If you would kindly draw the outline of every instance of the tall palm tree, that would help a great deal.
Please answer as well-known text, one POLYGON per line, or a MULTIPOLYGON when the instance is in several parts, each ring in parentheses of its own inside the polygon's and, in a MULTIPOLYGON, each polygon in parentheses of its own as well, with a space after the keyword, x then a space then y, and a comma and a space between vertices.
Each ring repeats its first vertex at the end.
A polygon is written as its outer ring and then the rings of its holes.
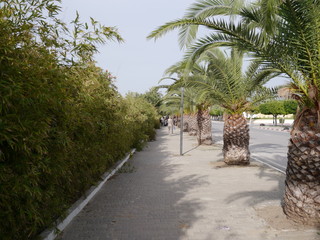
POLYGON ((209 99, 224 108, 227 113, 227 118, 224 124, 224 131, 223 138, 224 142, 223 147, 224 160, 226 164, 233 165, 246 165, 250 163, 249 140, 249 129, 246 118, 243 116, 243 112, 250 110, 252 106, 272 96, 272 91, 267 91, 262 85, 275 75, 270 71, 262 70, 259 64, 254 62, 250 65, 244 74, 242 70, 243 56, 244 55, 232 49, 230 58, 221 51, 216 49, 204 53, 200 58, 206 69, 206 74, 201 76, 196 75, 186 83, 196 88, 203 98, 209 99))
MULTIPOLYGON (((175 28, 185 29, 186 27, 205 26, 213 30, 211 34, 197 41, 190 50, 193 59, 207 49, 216 46, 233 46, 250 52, 255 59, 284 73, 290 80, 291 91, 294 98, 298 100, 300 107, 299 112, 296 116, 290 138, 290 142, 288 150, 288 163, 286 173, 284 204, 284 210, 288 217, 298 222, 320 225, 320 165, 319 161, 320 153, 320 50, 320 0, 261 0, 256 3, 237 10, 238 21, 213 19, 216 14, 214 10, 208 11, 206 16, 199 16, 195 15, 166 24, 154 31, 150 36, 155 38, 175 28)), ((204 0, 197 3, 201 10, 201 3, 207 6, 202 9, 219 9, 214 0, 204 0)), ((185 35, 195 36, 194 32, 190 35, 187 31, 185 35)))

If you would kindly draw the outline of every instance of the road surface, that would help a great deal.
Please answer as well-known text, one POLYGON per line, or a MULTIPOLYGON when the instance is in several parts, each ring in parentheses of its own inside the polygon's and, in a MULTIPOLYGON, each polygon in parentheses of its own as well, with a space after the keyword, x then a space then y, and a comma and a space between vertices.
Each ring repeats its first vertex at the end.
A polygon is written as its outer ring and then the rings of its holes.
MULTIPOLYGON (((281 172, 285 173, 286 168, 287 164, 287 148, 290 135, 289 132, 285 132, 269 130, 260 129, 256 126, 250 126, 250 145, 251 159, 257 161, 262 162, 275 168, 281 172)), ((214 142, 223 144, 223 122, 213 121, 212 127, 214 142)))

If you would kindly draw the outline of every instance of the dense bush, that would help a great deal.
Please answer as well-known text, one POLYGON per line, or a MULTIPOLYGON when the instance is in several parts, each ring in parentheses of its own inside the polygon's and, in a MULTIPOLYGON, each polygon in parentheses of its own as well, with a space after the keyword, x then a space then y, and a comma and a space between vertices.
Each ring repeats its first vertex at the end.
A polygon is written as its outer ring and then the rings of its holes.
MULTIPOLYGON (((120 96, 113 84, 113 77, 96 66, 92 60, 92 54, 96 51, 94 42, 89 41, 92 35, 83 41, 69 41, 53 34, 63 30, 63 26, 55 17, 59 9, 52 0, 34 1, 1 1, 0 18, 0 141, 0 239, 33 239, 45 228, 49 226, 80 196, 93 184, 97 182, 103 173, 133 147, 140 147, 143 141, 153 139, 155 135, 153 128, 157 116, 154 108, 141 98, 124 98, 120 96), (41 16, 47 11, 52 18, 45 22, 41 16)), ((114 37, 120 39, 115 31, 102 27, 102 34, 107 38, 114 37)), ((101 35, 96 37, 96 42, 103 42, 101 35)), ((75 23, 79 29, 82 25, 76 19, 75 23)))

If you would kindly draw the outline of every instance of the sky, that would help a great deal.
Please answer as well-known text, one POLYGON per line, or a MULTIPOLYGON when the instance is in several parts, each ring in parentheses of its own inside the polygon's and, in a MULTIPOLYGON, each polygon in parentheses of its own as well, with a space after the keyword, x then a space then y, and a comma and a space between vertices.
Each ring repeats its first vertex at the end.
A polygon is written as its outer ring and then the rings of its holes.
MULTIPOLYGON (((62 0, 62 11, 61 18, 66 22, 70 22, 75 16, 77 11, 79 12, 80 20, 84 22, 89 22, 91 16, 105 26, 117 27, 120 34, 125 41, 124 43, 112 42, 107 42, 107 44, 99 47, 99 52, 96 56, 97 65, 103 69, 112 73, 116 77, 115 84, 120 92, 124 97, 127 92, 133 92, 144 93, 154 86, 159 85, 159 80, 164 77, 164 71, 169 67, 182 59, 183 53, 178 44, 178 31, 173 31, 168 33, 156 41, 145 39, 149 34, 158 27, 170 21, 183 17, 186 10, 196 0, 91 0, 62 0)), ((277 85, 278 80, 273 80, 268 86, 277 85)), ((169 84, 173 81, 165 80, 160 84, 169 84)))
MULTIPOLYGON (((103 25, 117 27, 120 34, 125 41, 125 43, 109 42, 104 46, 99 47, 99 52, 96 56, 97 65, 103 69, 111 72, 116 78, 115 84, 122 95, 131 92, 143 93, 149 90, 151 87, 159 85, 159 81, 163 76, 164 71, 169 67, 182 59, 183 53, 178 44, 178 31, 171 32, 156 41, 145 39, 149 34, 159 26, 167 22, 183 17, 186 10, 195 0, 93 0, 62 0, 62 19, 66 22, 70 22, 75 16, 77 10, 80 16, 81 21, 89 22, 89 17, 92 17, 103 25)), ((169 81, 164 81, 160 84, 173 83, 169 81)))

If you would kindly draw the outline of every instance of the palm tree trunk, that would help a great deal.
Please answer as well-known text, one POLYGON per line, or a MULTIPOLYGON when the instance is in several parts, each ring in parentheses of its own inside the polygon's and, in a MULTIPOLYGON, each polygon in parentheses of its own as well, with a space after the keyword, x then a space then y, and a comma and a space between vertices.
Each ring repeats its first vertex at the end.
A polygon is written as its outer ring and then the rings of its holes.
POLYGON ((184 114, 186 115, 182 116, 184 117, 183 126, 183 132, 189 132, 189 115, 184 114))
POLYGON ((289 218, 297 222, 310 225, 320 225, 320 130, 317 125, 318 119, 318 115, 316 111, 306 110, 296 119, 290 138, 288 153, 288 162, 286 172, 284 203, 283 205, 284 211, 289 218))
POLYGON ((189 117, 189 126, 188 124, 189 134, 191 136, 196 136, 197 134, 197 118, 196 116, 198 115, 194 114, 190 114, 189 117))
POLYGON ((233 115, 229 115, 225 121, 224 126, 223 138, 224 142, 223 149, 224 158, 224 162, 229 165, 246 165, 250 163, 249 140, 249 129, 246 118, 239 114, 235 114, 233 115))
POLYGON ((200 145, 202 144, 207 145, 211 145, 212 143, 212 127, 211 118, 208 110, 205 110, 199 109, 197 113, 197 123, 198 127, 197 136, 198 144, 200 145))

